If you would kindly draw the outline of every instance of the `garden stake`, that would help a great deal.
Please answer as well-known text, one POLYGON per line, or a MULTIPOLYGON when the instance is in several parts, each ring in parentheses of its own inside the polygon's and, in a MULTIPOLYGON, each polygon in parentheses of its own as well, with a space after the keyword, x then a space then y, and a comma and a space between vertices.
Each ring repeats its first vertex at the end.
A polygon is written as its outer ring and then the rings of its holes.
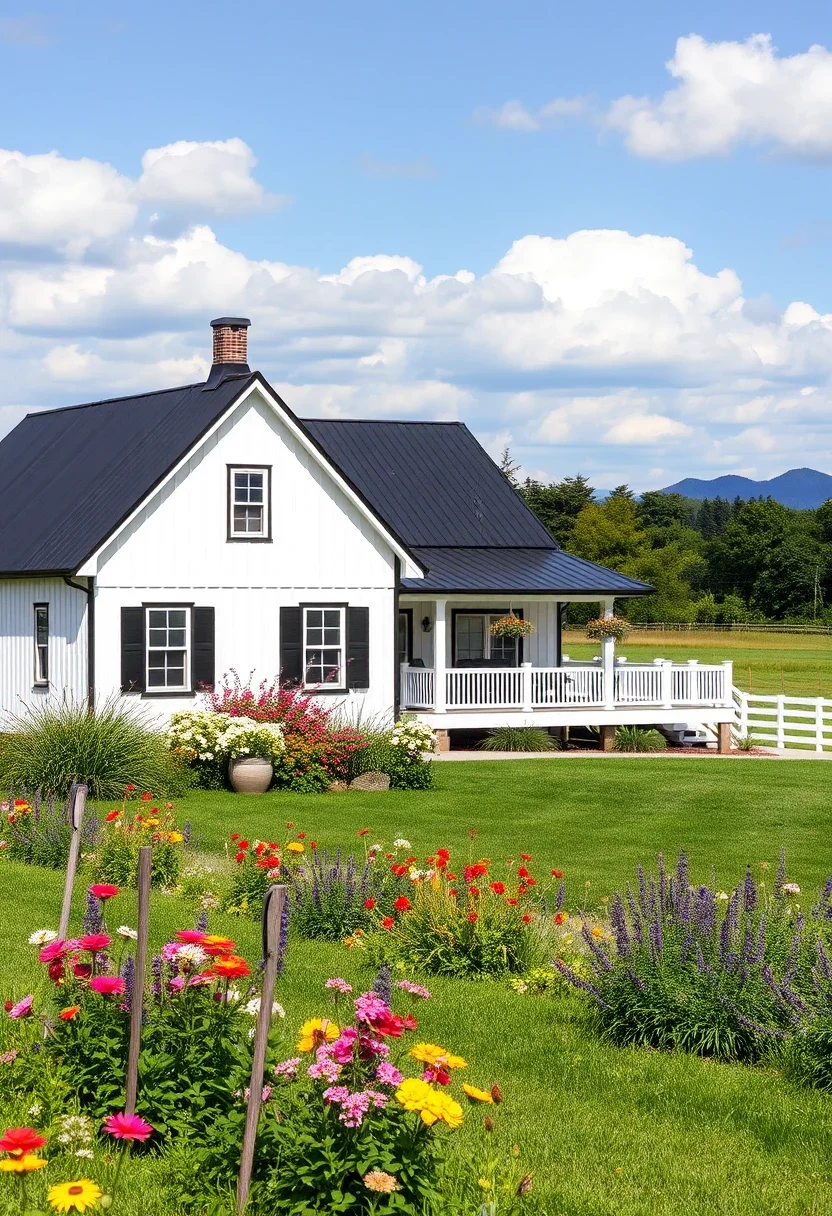
POLYGON ((61 913, 58 932, 61 940, 66 940, 70 915, 74 883, 81 843, 81 832, 88 787, 82 784, 72 784, 69 795, 69 817, 71 834, 61 913))
POLYGON ((237 1190, 237 1216, 242 1216, 247 1204, 250 1186, 256 1137, 261 1105, 265 1060, 272 1010, 274 991, 280 957, 281 924, 287 891, 286 885, 277 885, 269 888, 265 896, 262 919, 264 974, 255 1037, 252 1068, 237 1190))
POLYGON ((145 968, 148 941, 151 876, 152 846, 140 847, 138 869, 138 933, 136 946, 134 982, 131 1003, 131 1024, 126 1085, 125 1114, 130 1115, 135 1114, 138 1082, 138 1067, 141 1039, 145 968))

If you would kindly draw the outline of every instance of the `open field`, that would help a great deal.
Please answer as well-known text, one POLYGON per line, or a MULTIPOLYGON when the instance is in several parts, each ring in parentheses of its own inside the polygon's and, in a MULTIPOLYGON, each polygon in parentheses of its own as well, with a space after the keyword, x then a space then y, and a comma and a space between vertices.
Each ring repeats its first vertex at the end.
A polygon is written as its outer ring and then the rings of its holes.
MULTIPOLYGON (((772 1069, 720 1065, 681 1055, 615 1049, 593 1036, 581 1001, 574 997, 518 997, 503 983, 428 980, 433 998, 419 1009, 420 1032, 465 1054, 474 1083, 499 1082, 505 1093, 500 1135, 507 1147, 515 1143, 535 1180, 536 1212, 550 1216, 662 1216, 682 1210, 731 1216, 777 1212, 782 1216, 832 1213, 832 1099, 795 1088, 772 1069)), ((231 830, 253 837, 281 834, 288 819, 324 844, 362 848, 358 829, 371 828, 370 842, 404 833, 422 855, 445 843, 456 856, 472 852, 496 859, 528 850, 541 874, 556 866, 566 871, 569 905, 599 906, 639 861, 687 847, 694 879, 715 873, 729 888, 748 862, 775 861, 781 842, 789 854, 789 876, 809 892, 832 870, 827 770, 821 761, 706 764, 695 760, 627 762, 609 761, 466 763, 437 766, 437 790, 419 793, 241 797, 224 793, 194 795, 178 804, 178 816, 190 820, 201 851, 217 855, 231 830)), ((60 900, 61 874, 0 862, 0 998, 29 992, 37 971, 25 939, 31 929, 55 923, 60 900)), ((306 1014, 324 1012, 322 981, 335 973, 362 987, 373 981, 359 954, 334 945, 293 940, 278 995, 287 1012, 287 1037, 306 1014)), ((121 1210, 130 1216, 173 1216, 151 1158, 137 1164, 121 1210)), ((174 896, 154 896, 153 937, 157 945, 177 926, 193 923, 194 912, 174 896)), ((257 958, 259 930, 254 922, 215 915, 210 927, 230 933, 249 957, 257 958)), ((452 1142, 454 1163, 464 1169, 478 1118, 472 1111, 452 1142)), ((107 910, 112 923, 134 923, 133 896, 125 892, 107 910)), ((5 1108, 0 1086, 0 1122, 23 1115, 5 1108)))
MULTIPOLYGON (((708 631, 634 632, 626 642, 617 647, 617 652, 632 662, 648 662, 660 656, 680 662, 694 657, 705 663, 714 663, 729 659, 734 661, 734 683, 744 691, 765 694, 784 693, 791 696, 832 698, 832 636, 708 631)), ((587 641, 582 630, 564 631, 563 649, 571 658, 586 659, 600 653, 598 644, 587 641)))

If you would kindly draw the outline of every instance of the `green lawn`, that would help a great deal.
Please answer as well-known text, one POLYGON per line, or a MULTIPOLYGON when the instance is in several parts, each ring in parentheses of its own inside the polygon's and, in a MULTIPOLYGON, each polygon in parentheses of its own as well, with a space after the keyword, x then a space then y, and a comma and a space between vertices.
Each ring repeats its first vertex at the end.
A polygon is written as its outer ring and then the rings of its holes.
MULTIPOLYGON (((724 632, 704 629, 695 631, 635 632, 616 650, 633 662, 648 662, 660 656, 681 662, 694 657, 705 663, 716 663, 730 658, 734 664, 734 682, 742 690, 764 694, 784 693, 791 696, 832 698, 832 635, 724 632)), ((571 658, 584 659, 600 654, 598 644, 587 642, 582 630, 564 633, 563 648, 571 658)))
MULTIPOLYGON (((536 1211, 551 1216, 663 1216, 675 1212, 794 1216, 832 1212, 832 1100, 794 1087, 772 1070, 725 1066, 689 1057, 608 1047, 593 1036, 578 998, 522 998, 500 983, 430 982, 433 999, 420 1008, 420 1032, 466 1055, 474 1084, 501 1083, 506 1098, 500 1114, 503 1143, 519 1145, 522 1161, 535 1176, 536 1211)), ((694 877, 714 871, 726 887, 750 863, 775 859, 781 842, 789 851, 789 877, 810 890, 832 870, 828 802, 830 770, 821 762, 590 759, 439 764, 437 790, 417 794, 240 797, 228 794, 198 794, 179 804, 205 851, 217 851, 234 829, 250 837, 281 835, 287 819, 323 843, 362 847, 355 833, 366 826, 381 840, 403 833, 421 854, 443 844, 466 855, 474 828, 473 852, 497 858, 530 851, 540 873, 555 865, 566 871, 572 905, 585 898, 595 905, 630 875, 636 861, 687 847, 694 877)), ((0 863, 0 997, 29 991, 30 948, 23 944, 30 929, 56 923, 61 875, 0 863)), ((372 981, 358 954, 337 946, 293 941, 279 995, 292 1028, 306 1014, 323 1011, 321 982, 336 973, 361 986, 372 981)), ((138 1164, 123 1211, 131 1216, 166 1216, 176 1210, 161 1203, 153 1163, 138 1164)), ((176 925, 193 923, 193 913, 174 897, 155 896, 152 933, 157 943, 176 925)), ((257 958, 258 932, 254 923, 216 916, 211 927, 231 933, 249 956, 257 958)), ((478 1118, 472 1113, 453 1141, 455 1164, 466 1169, 478 1118)), ((135 922, 131 895, 124 894, 111 907, 112 923, 135 922)), ((0 1087, 0 1119, 22 1119, 24 1112, 5 1109, 0 1087)))

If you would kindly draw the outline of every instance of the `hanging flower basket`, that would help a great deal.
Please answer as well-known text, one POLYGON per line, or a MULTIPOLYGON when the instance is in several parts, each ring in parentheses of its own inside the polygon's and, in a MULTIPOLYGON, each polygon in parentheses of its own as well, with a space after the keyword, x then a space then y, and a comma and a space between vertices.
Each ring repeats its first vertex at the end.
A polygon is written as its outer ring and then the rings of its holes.
POLYGON ((531 622, 520 618, 511 613, 492 622, 489 628, 490 635, 497 637, 514 637, 521 638, 531 636, 534 632, 534 626, 531 622))
POLYGON ((586 628, 586 636, 589 640, 602 641, 608 638, 612 638, 619 642, 624 642, 631 632, 631 625, 627 620, 616 616, 602 618, 597 618, 589 621, 586 628))

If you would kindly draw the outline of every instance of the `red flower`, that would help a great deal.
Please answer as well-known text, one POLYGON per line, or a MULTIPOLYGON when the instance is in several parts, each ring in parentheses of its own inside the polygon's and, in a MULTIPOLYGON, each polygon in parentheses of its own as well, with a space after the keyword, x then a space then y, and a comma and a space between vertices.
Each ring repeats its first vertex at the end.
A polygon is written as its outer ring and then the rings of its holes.
POLYGON ((100 900, 106 900, 119 894, 119 887, 112 884, 100 883, 102 884, 93 884, 88 888, 91 894, 100 900))
POLYGON ((177 931, 175 935, 177 941, 184 944, 192 944, 201 945, 205 937, 204 933, 198 930, 186 930, 177 931))
POLYGON ((487 865, 483 862, 480 862, 466 865, 463 872, 466 883, 470 883, 473 879, 487 875, 487 865))
POLYGON ((478 914, 475 912, 469 912, 467 918, 469 922, 474 923, 478 920, 478 914))
POLYGON ((115 1139, 120 1140, 145 1142, 152 1134, 154 1129, 151 1125, 137 1115, 128 1115, 121 1112, 110 1116, 104 1123, 102 1130, 115 1139))
POLYGON ((92 973, 92 968, 91 964, 74 963, 72 969, 76 978, 83 979, 89 978, 92 973))
POLYGON ((262 856, 266 849, 266 843, 260 840, 255 847, 255 853, 258 857, 262 856))
POLYGON ((434 864, 436 869, 440 871, 444 870, 448 864, 448 859, 444 857, 437 855, 436 859, 434 864))
POLYGON ((199 943, 208 955, 215 957, 228 955, 232 955, 236 949, 236 944, 229 938, 219 935, 203 934, 199 943))
POLYGON ((517 907, 518 903, 517 899, 511 898, 507 898, 506 903, 513 907, 517 907))
POLYGON ((66 941, 58 939, 41 948, 38 956, 40 962, 46 964, 64 958, 70 948, 66 941))
POLYGON ((131 783, 126 786, 126 792, 130 793, 135 792, 136 788, 136 786, 135 785, 131 783))
POLYGON ((230 835, 230 839, 231 841, 235 841, 239 840, 239 834, 235 832, 230 835))
POLYGON ((81 1009, 81 1005, 73 1005, 61 1010, 58 1016, 60 1020, 68 1021, 73 1019, 81 1009))
POLYGON ((64 978, 64 964, 62 960, 57 960, 49 964, 47 973, 49 978, 53 983, 57 984, 62 982, 64 978))
POLYGON ((443 858, 447 861, 450 856, 449 850, 443 847, 436 850, 436 857, 443 858))
POLYGON ((527 913, 522 916, 522 919, 523 923, 530 923, 531 919, 532 919, 530 914, 527 913))
POLYGON ((406 861, 409 866, 415 863, 417 859, 415 855, 412 855, 408 857, 407 856, 406 861))
POLYGON ((111 944, 111 938, 105 934, 89 934, 78 939, 78 947, 82 950, 92 953, 107 950, 111 944))
POLYGON ((229 979, 244 978, 250 974, 250 970, 245 960, 235 954, 226 954, 215 959, 212 968, 214 974, 222 978, 229 979))
POLYGON ((505 885, 500 881, 495 881, 490 884, 490 890, 494 893, 498 895, 503 895, 505 892, 505 885))
POLYGON ((449 895, 453 897, 458 897, 458 890, 455 888, 453 888, 449 890, 449 895))
POLYGON ((563 871, 556 869, 552 869, 551 874, 552 876, 559 879, 563 877, 563 871))
POLYGON ((364 908, 368 910, 372 910, 376 905, 376 900, 372 897, 364 900, 364 908))
POLYGON ((529 873, 528 869, 524 866, 520 866, 517 870, 518 877, 524 879, 528 877, 529 873))
POLYGON ((390 916, 387 916, 383 918, 381 923, 383 928, 388 930, 393 928, 395 923, 394 918, 390 916))
POLYGON ((394 908, 398 911, 407 911, 411 906, 411 902, 407 896, 402 895, 397 898, 394 904, 394 908))
POLYGON ((468 889, 469 895, 476 898, 480 895, 480 890, 478 887, 471 885, 468 889))
POLYGON ((147 802, 152 800, 152 796, 149 792, 145 792, 140 795, 140 800, 147 802))
POLYGON ((314 841, 310 841, 310 848, 315 851, 318 847, 318 846, 317 842, 313 840, 314 841))
POLYGON ((304 831, 300 831, 297 835, 298 840, 302 840, 306 839, 307 833, 304 831))
POLYGON ((247 850, 250 846, 249 841, 245 840, 239 840, 239 848, 242 850, 247 850))
POLYGON ((403 877, 408 874, 408 869, 407 865, 399 863, 401 864, 396 864, 391 867, 391 872, 398 877, 403 877))
POLYGON ((4 1001, 3 1006, 5 1012, 9 1013, 13 1007, 14 1009, 14 1002, 8 999, 4 1001))
POLYGON ((567 914, 562 911, 560 911, 555 914, 554 919, 555 923, 559 925, 563 924, 567 919, 567 914))
POLYGON ((457 880, 457 874, 449 871, 446 876, 449 881, 453 882, 457 880))
POLYGON ((115 809, 108 813, 105 817, 105 822, 111 822, 119 818, 121 814, 121 810, 115 809))
POLYGON ((360 829, 357 833, 358 837, 363 837, 369 834, 369 829, 364 828, 366 829, 360 829))
POLYGON ((124 979, 118 976, 95 976, 90 981, 90 986, 91 990, 101 995, 120 995, 124 994, 126 987, 124 979))
POLYGON ((235 854, 235 860, 237 863, 241 863, 245 860, 246 856, 245 852, 241 850, 235 854))
POLYGON ((527 887, 531 888, 537 885, 537 881, 534 877, 529 877, 525 880, 527 887))
POLYGON ((517 889, 517 896, 523 896, 527 894, 527 889, 525 885, 521 884, 517 889))
POLYGON ((25 1127, 7 1129, 0 1140, 0 1150, 7 1153, 16 1158, 32 1153, 46 1144, 46 1138, 34 1129, 25 1127))
POLYGON ((531 854, 526 853, 521 853, 521 859, 524 861, 530 861, 533 859, 531 854))

